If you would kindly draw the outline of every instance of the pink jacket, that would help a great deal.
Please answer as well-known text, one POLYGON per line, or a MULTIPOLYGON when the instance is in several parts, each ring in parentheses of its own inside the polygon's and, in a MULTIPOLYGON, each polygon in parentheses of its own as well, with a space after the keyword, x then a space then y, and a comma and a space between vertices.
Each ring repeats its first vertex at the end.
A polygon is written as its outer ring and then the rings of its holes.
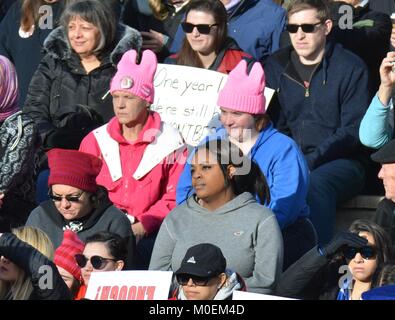
POLYGON ((121 126, 116 117, 112 118, 108 124, 89 133, 81 142, 80 150, 97 156, 104 160, 103 167, 96 180, 98 184, 103 186, 108 190, 110 200, 119 208, 135 218, 142 223, 148 234, 158 230, 164 218, 176 206, 176 187, 187 156, 187 150, 183 140, 178 131, 163 123, 158 113, 152 111, 145 125, 137 140, 130 144, 122 135, 121 126), (110 143, 100 144, 97 139, 99 130, 106 136, 110 143), (109 152, 103 149, 112 143, 116 146, 109 152), (118 163, 119 169, 118 175, 115 175, 113 169, 118 163), (164 153, 166 157, 156 158, 150 155, 159 155, 164 153), (158 141, 163 143, 154 143, 159 134, 163 137, 158 141), (119 160, 116 160, 118 155, 115 153, 119 153, 119 160), (143 157, 144 153, 148 153, 143 157))

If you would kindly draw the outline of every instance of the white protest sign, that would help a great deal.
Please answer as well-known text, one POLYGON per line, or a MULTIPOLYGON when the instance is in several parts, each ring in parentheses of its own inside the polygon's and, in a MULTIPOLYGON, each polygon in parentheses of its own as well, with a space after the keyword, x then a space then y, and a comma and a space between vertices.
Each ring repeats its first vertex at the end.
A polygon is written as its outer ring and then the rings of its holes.
POLYGON ((85 297, 86 299, 95 300, 167 300, 168 298, 172 275, 172 271, 109 271, 107 272, 92 272, 85 297))
POLYGON ((297 300, 295 299, 294 299, 278 296, 263 294, 241 291, 237 290, 233 292, 233 300, 297 300))
MULTIPOLYGON (((221 125, 218 117, 220 110, 216 103, 219 92, 226 83, 227 75, 219 72, 198 68, 174 65, 158 64, 154 80, 155 94, 155 99, 151 109, 159 113, 163 121, 177 128, 183 136, 187 144, 195 146, 208 134, 213 130, 221 125)), ((267 106, 271 100, 274 90, 266 88, 264 92, 267 106)))

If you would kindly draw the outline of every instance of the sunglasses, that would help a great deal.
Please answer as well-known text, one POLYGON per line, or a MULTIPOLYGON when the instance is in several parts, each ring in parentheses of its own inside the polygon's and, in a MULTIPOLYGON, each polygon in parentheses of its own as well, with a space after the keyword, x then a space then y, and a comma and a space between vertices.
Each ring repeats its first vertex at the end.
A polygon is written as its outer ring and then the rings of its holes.
POLYGON ((48 195, 50 199, 57 202, 61 202, 64 197, 68 202, 79 202, 81 197, 84 193, 85 192, 83 192, 78 195, 71 195, 61 196, 55 195, 51 192, 49 192, 48 195))
POLYGON ((368 260, 376 257, 376 251, 375 247, 371 246, 364 246, 359 248, 348 246, 343 250, 343 253, 345 258, 350 260, 354 258, 358 252, 359 253, 360 253, 362 257, 366 260, 368 260))
POLYGON ((99 270, 103 269, 108 261, 117 261, 117 260, 109 258, 104 258, 100 256, 96 255, 93 256, 89 259, 82 254, 76 254, 74 257, 77 264, 80 268, 84 268, 89 260, 91 264, 94 269, 99 270))
POLYGON ((290 33, 297 33, 297 32, 299 28, 300 27, 304 33, 313 33, 315 29, 315 27, 323 23, 321 22, 317 22, 319 23, 311 24, 299 24, 301 25, 295 24, 287 24, 286 26, 286 30, 290 33))
POLYGON ((181 24, 182 28, 185 33, 192 33, 194 28, 196 27, 199 33, 202 34, 209 34, 212 27, 218 25, 217 23, 213 24, 197 24, 197 25, 186 22, 182 22, 181 24))
POLYGON ((191 279, 194 285, 197 286, 207 286, 208 282, 214 277, 201 277, 188 274, 177 274, 176 277, 178 284, 183 286, 187 285, 190 279, 191 279))

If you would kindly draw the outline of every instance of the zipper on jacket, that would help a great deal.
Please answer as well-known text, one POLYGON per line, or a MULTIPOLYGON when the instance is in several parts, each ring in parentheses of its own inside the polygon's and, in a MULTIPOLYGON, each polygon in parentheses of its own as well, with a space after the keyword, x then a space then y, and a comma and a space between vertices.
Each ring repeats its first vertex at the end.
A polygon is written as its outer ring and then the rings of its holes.
POLYGON ((309 95, 309 89, 307 88, 301 83, 287 74, 288 73, 284 73, 284 75, 292 81, 299 85, 300 86, 305 90, 305 97, 308 97, 309 95))
POLYGON ((321 63, 318 63, 312 72, 310 76, 308 84, 310 84, 307 87, 295 79, 290 76, 286 73, 284 73, 285 76, 296 83, 304 88, 305 93, 304 95, 306 98, 310 96, 310 86, 312 78, 315 72, 320 64, 321 63))

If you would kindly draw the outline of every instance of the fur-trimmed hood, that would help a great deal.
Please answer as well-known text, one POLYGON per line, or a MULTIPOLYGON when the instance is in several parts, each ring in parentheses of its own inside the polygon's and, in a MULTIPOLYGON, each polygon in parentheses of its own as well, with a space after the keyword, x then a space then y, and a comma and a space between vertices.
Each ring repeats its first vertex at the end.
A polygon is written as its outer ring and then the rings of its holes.
MULTIPOLYGON (((118 24, 115 43, 118 43, 111 52, 109 58, 111 63, 117 64, 125 52, 131 49, 135 49, 140 52, 142 45, 142 39, 141 35, 137 30, 123 24, 118 24)), ((68 60, 71 58, 72 49, 68 40, 64 27, 60 26, 55 29, 49 34, 44 43, 43 49, 45 54, 48 54, 55 59, 68 60)))

